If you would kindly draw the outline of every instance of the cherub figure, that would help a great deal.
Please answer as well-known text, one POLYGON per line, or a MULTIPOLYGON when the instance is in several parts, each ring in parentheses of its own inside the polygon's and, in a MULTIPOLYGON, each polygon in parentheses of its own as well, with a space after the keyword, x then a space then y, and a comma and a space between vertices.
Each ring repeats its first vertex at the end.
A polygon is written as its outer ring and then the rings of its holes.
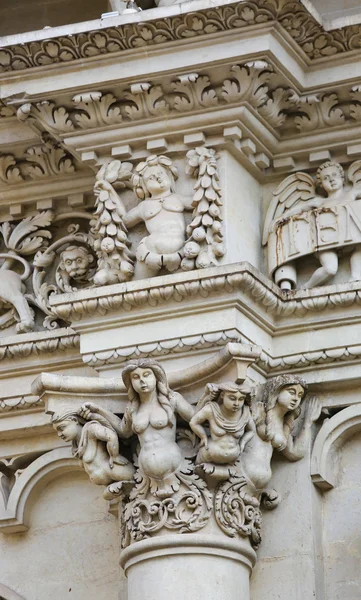
POLYGON ((175 181, 178 177, 178 172, 170 159, 165 156, 157 156, 153 155, 137 165, 133 178, 133 186, 135 194, 141 202, 134 208, 127 212, 120 197, 114 189, 110 182, 102 179, 98 180, 95 187, 95 192, 99 194, 101 190, 107 191, 110 197, 122 212, 122 219, 125 227, 131 228, 139 223, 144 222, 149 235, 141 240, 136 251, 137 264, 136 269, 136 278, 144 278, 152 276, 163 268, 171 272, 177 270, 180 266, 183 256, 181 252, 186 240, 186 227, 184 215, 184 210, 192 210, 192 199, 183 196, 175 192, 175 181))
POLYGON ((72 292, 77 290, 78 288, 71 285, 72 280, 78 284, 87 284, 91 283, 91 274, 92 266, 95 260, 93 254, 86 247, 82 246, 70 245, 60 254, 60 260, 56 274, 56 280, 60 289, 65 292, 72 292))
POLYGON ((103 415, 92 413, 88 404, 84 404, 79 411, 72 411, 53 416, 52 423, 59 437, 67 442, 72 442, 74 456, 81 458, 84 469, 93 483, 108 486, 103 496, 108 499, 113 495, 119 493, 122 483, 133 481, 134 468, 132 464, 119 453, 119 443, 118 436, 112 425, 103 415))
POLYGON ((204 394, 198 403, 195 414, 190 422, 190 426, 193 431, 201 440, 201 446, 196 459, 196 463, 201 465, 205 473, 212 474, 216 471, 215 465, 234 465, 248 443, 255 434, 256 428, 250 410, 251 395, 252 389, 246 384, 238 385, 232 382, 218 384, 208 384, 204 394), (210 434, 209 438, 203 424, 208 422, 210 434))
MULTIPOLYGON (((315 185, 311 176, 305 173, 299 172, 291 175, 284 180, 275 191, 267 213, 264 227, 263 244, 267 244, 269 235, 281 222, 290 217, 317 209, 332 209, 340 205, 346 205, 361 197, 361 161, 357 161, 351 165, 347 175, 353 187, 345 186, 345 171, 339 163, 328 161, 320 166, 316 174, 316 186, 327 195, 317 195, 315 185)), ((337 273, 339 264, 337 251, 332 249, 325 249, 314 253, 321 264, 314 272, 308 281, 304 284, 303 288, 310 288, 322 285, 331 277, 337 273)), ((351 274, 350 281, 361 280, 361 247, 356 247, 352 252, 350 260, 351 274)))

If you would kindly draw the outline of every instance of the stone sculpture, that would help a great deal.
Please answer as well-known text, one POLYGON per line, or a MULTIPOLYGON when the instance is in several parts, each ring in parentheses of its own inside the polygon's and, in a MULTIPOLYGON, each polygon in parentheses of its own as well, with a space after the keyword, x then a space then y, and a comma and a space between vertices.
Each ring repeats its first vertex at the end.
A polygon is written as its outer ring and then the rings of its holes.
MULTIPOLYGON (((33 330, 35 326, 34 313, 30 307, 25 296, 26 289, 24 283, 31 273, 30 265, 22 258, 18 256, 11 257, 6 254, 0 254, 0 258, 7 259, 0 268, 0 300, 1 308, 15 307, 19 321, 16 327, 18 333, 25 333, 33 330), (8 269, 9 258, 11 262, 20 262, 24 269, 21 275, 12 270, 8 269)), ((7 317, 5 315, 5 324, 8 324, 7 317)))
POLYGON ((178 178, 178 171, 169 157, 152 155, 137 165, 131 179, 134 192, 140 203, 132 209, 127 211, 121 198, 113 186, 122 172, 122 187, 129 186, 132 165, 125 163, 116 171, 115 162, 120 165, 120 161, 113 161, 99 171, 94 191, 97 197, 97 206, 92 231, 96 239, 95 246, 100 260, 94 281, 98 285, 123 281, 133 276, 133 257, 130 252, 130 244, 127 231, 140 223, 144 223, 148 233, 139 243, 136 250, 136 259, 135 276, 139 279, 155 275, 162 269, 173 272, 179 269, 188 270, 207 267, 218 264, 218 258, 225 254, 223 242, 221 208, 222 204, 216 160, 216 154, 213 149, 197 148, 187 153, 187 174, 197 178, 194 197, 190 198, 176 192, 175 183, 178 178), (187 227, 184 212, 193 210, 191 222, 187 227))
POLYGON ((41 228, 50 226, 53 218, 51 211, 45 211, 25 218, 16 224, 5 222, 0 227, 2 241, 7 251, 0 254, 0 259, 4 259, 0 269, 1 273, 0 284, 0 297, 1 307, 7 311, 0 316, 0 328, 5 328, 18 319, 17 330, 18 334, 31 331, 35 328, 34 311, 30 308, 26 294, 25 282, 31 274, 31 266, 29 261, 25 258, 35 254, 35 252, 47 246, 47 238, 51 237, 50 232, 41 228), (24 271, 20 275, 15 269, 20 263, 24 271), (13 308, 17 311, 15 316, 13 308))
POLYGON ((94 262, 94 257, 90 250, 84 246, 80 246, 70 245, 60 253, 60 260, 56 274, 56 280, 59 287, 62 291, 67 292, 77 291, 78 287, 71 286, 71 283, 75 283, 78 285, 91 285, 91 278, 92 266, 94 262))
POLYGON ((134 256, 131 252, 125 222, 126 211, 119 195, 115 190, 114 185, 124 188, 131 185, 132 163, 121 163, 118 159, 103 165, 97 174, 94 189, 96 201, 94 218, 91 222, 91 232, 94 238, 94 249, 98 258, 98 263, 94 281, 95 285, 106 285, 130 280, 134 273, 134 256))
POLYGON ((120 435, 126 438, 136 434, 140 444, 138 460, 140 472, 149 478, 151 492, 160 497, 168 497, 180 487, 176 475, 182 464, 183 458, 180 448, 176 442, 176 414, 179 414, 187 423, 192 418, 194 411, 190 404, 178 393, 170 390, 168 384, 165 372, 161 365, 150 359, 141 359, 128 363, 122 373, 123 380, 126 386, 130 401, 120 426, 120 435))
POLYGON ((263 244, 268 244, 269 272, 282 289, 289 289, 296 286, 297 280, 296 259, 313 253, 321 264, 302 287, 309 288, 321 285, 337 273, 339 266, 338 251, 348 245, 351 251, 350 266, 350 281, 361 280, 361 161, 354 162, 348 170, 348 179, 352 185, 345 186, 344 170, 340 164, 328 161, 320 166, 316 175, 316 186, 311 176, 301 172, 290 175, 276 189, 267 213, 264 228, 263 244), (317 195, 316 187, 323 191, 325 195, 317 195))
POLYGON ((255 407, 255 417, 257 434, 247 444, 241 457, 242 469, 257 490, 265 489, 271 479, 272 474, 271 467, 271 460, 274 450, 279 450, 289 461, 298 461, 304 457, 309 439, 311 425, 319 418, 321 410, 320 402, 315 398, 310 398, 307 402, 303 424, 296 437, 292 433, 294 422, 301 414, 301 404, 304 400, 307 392, 307 384, 299 376, 287 375, 280 375, 268 381, 262 391, 262 397, 255 407))
POLYGON ((92 482, 106 486, 104 498, 121 498, 123 546, 161 533, 163 529, 183 532, 194 532, 203 528, 212 517, 226 536, 248 538, 255 548, 261 542, 262 504, 271 510, 280 502, 277 492, 267 488, 272 477, 271 462, 274 449, 280 451, 290 461, 300 460, 305 454, 312 424, 320 416, 320 403, 314 398, 308 399, 302 425, 295 436, 292 429, 301 412, 301 404, 306 395, 307 385, 299 376, 281 375, 258 387, 245 383, 239 385, 232 382, 207 384, 203 395, 194 409, 180 393, 170 390, 163 366, 151 359, 137 359, 128 363, 121 374, 129 399, 122 418, 95 404, 87 402, 77 411, 58 415, 51 420, 59 436, 66 441, 72 441, 75 456, 79 456, 92 482), (121 440, 127 440, 136 468, 119 453, 121 440), (184 424, 177 423, 177 414, 184 424), (255 400, 257 391, 260 399, 255 400))
POLYGON ((196 413, 190 421, 190 427, 201 440, 201 447, 197 455, 196 461, 206 473, 220 476, 223 472, 229 476, 229 467, 224 472, 215 465, 234 465, 248 443, 255 434, 256 428, 250 409, 251 396, 252 388, 246 384, 237 385, 232 382, 218 384, 207 384, 205 393, 198 403, 196 413), (209 425, 210 436, 209 439, 203 425, 207 421, 209 425))
POLYGON ((93 483, 108 486, 103 494, 105 499, 111 499, 115 495, 119 495, 124 483, 133 483, 134 467, 126 458, 119 454, 119 443, 118 436, 110 421, 98 412, 93 412, 91 403, 85 405, 77 412, 68 412, 58 415, 53 415, 52 423, 59 436, 66 442, 72 442, 74 456, 81 459, 84 469, 93 483))

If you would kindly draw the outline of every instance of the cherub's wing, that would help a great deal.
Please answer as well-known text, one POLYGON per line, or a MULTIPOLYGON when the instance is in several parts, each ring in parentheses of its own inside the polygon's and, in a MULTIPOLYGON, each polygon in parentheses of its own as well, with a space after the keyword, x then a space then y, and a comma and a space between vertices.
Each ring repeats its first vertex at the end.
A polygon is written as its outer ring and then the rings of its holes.
POLYGON ((350 167, 348 171, 348 178, 351 183, 352 183, 354 188, 361 188, 361 160, 358 160, 353 163, 350 167))
POLYGON ((262 244, 266 246, 271 228, 274 221, 282 216, 282 214, 294 207, 298 204, 310 200, 316 196, 315 186, 311 176, 302 172, 298 172, 289 176, 281 182, 273 193, 273 197, 267 211, 264 227, 262 244))

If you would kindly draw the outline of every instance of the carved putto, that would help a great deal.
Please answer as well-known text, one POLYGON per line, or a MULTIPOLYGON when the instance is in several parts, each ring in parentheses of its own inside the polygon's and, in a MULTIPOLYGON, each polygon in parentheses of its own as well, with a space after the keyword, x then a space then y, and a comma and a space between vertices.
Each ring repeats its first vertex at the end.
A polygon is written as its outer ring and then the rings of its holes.
POLYGON ((52 416, 52 423, 60 438, 67 442, 72 442, 73 454, 82 460, 84 469, 93 483, 107 486, 104 495, 104 499, 112 499, 113 495, 119 495, 124 483, 133 483, 134 468, 130 461, 119 453, 119 441, 117 433, 112 424, 104 415, 91 413, 91 406, 86 406, 77 412, 68 412, 52 416))
POLYGON ((339 250, 349 247, 350 259, 350 281, 361 280, 361 161, 357 161, 351 165, 348 171, 348 179, 351 185, 345 185, 345 173, 340 164, 329 161, 321 165, 316 174, 316 185, 310 175, 301 172, 290 175, 276 189, 267 213, 264 228, 263 243, 268 245, 269 272, 283 289, 290 289, 297 285, 297 260, 313 254, 321 264, 302 287, 307 288, 321 285, 337 274, 339 267, 339 250), (316 188, 322 191, 322 195, 317 195, 316 188))
POLYGON ((229 469, 221 470, 214 465, 234 465, 247 444, 255 434, 255 424, 250 409, 252 389, 247 384, 239 385, 229 382, 220 384, 207 384, 205 393, 198 403, 195 414, 191 420, 190 426, 193 431, 201 440, 201 446, 197 456, 196 461, 206 473, 220 475, 224 474, 229 475, 229 469), (203 425, 208 422, 210 436, 208 436, 203 425))
POLYGON ((178 171, 171 159, 165 156, 152 155, 137 165, 132 172, 132 164, 115 161, 102 167, 98 174, 94 190, 97 198, 95 217, 92 224, 92 232, 96 239, 95 246, 98 257, 98 266, 94 281, 99 285, 130 279, 133 275, 135 261, 135 277, 139 279, 154 276, 161 270, 173 272, 179 269, 188 270, 207 267, 218 264, 218 258, 224 255, 221 208, 222 204, 215 150, 211 149, 197 148, 187 153, 187 173, 196 179, 194 198, 177 193, 176 186, 178 171), (114 187, 120 184, 123 189, 132 185, 135 195, 139 202, 133 209, 126 210, 123 200, 114 187), (135 250, 135 257, 130 250, 131 246, 128 230, 143 222, 148 234, 140 240, 135 250), (192 221, 186 226, 185 212, 193 210, 192 221))
POLYGON ((150 536, 161 535, 167 530, 189 533, 203 529, 211 518, 228 537, 247 537, 255 548, 261 542, 262 505, 267 509, 275 508, 280 500, 276 491, 267 488, 272 476, 271 463, 273 451, 278 449, 290 461, 300 460, 305 454, 312 424, 320 416, 320 404, 314 397, 307 401, 302 424, 294 435, 294 422, 301 414, 301 403, 305 401, 308 386, 299 376, 287 375, 276 377, 257 389, 248 383, 238 384, 232 382, 208 384, 195 409, 181 394, 170 389, 164 368, 152 359, 138 359, 128 363, 121 374, 129 399, 122 418, 99 406, 88 402, 77 411, 53 416, 52 423, 64 441, 72 441, 75 455, 81 458, 84 468, 93 482, 106 487, 104 498, 120 498, 124 546, 150 536), (119 452, 125 442, 129 448, 126 454, 133 455, 135 467, 119 452))

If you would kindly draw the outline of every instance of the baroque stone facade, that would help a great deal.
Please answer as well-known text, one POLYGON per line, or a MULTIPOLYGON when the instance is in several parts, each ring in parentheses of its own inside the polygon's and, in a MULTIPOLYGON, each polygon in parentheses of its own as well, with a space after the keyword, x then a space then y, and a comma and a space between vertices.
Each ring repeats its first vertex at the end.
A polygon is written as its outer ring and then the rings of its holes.
POLYGON ((99 5, 81 9, 85 20, 79 24, 77 1, 69 10, 69 24, 64 26, 58 0, 48 0, 49 28, 3 36, 0 46, 0 371, 2 382, 0 397, 0 599, 153 600, 305 600, 355 600, 361 596, 360 558, 361 522, 358 499, 360 486, 361 374, 361 86, 361 9, 346 1, 343 13, 309 0, 264 0, 254 1, 202 0, 145 2, 104 1, 97 20, 90 21, 99 5))

